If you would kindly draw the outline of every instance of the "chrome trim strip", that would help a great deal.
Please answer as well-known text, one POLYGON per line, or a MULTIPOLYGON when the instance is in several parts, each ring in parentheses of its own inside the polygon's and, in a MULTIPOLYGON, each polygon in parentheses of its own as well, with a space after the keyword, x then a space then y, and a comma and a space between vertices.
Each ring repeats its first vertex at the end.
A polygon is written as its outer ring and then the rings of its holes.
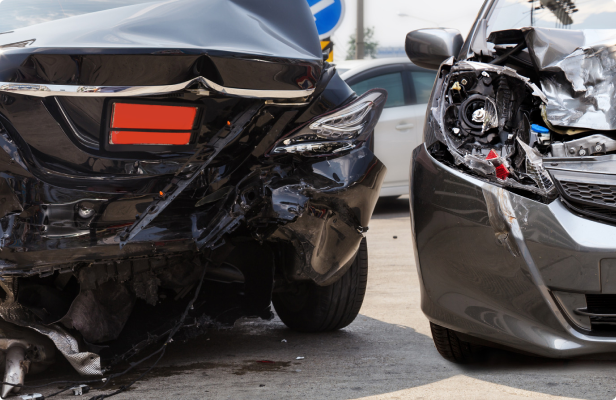
POLYGON ((308 97, 313 93, 315 89, 297 90, 259 90, 224 87, 203 77, 198 77, 189 81, 172 85, 148 86, 90 86, 35 84, 23 83, 0 82, 0 92, 12 93, 38 97, 64 96, 87 97, 124 97, 154 95, 161 95, 183 90, 187 90, 194 85, 200 85, 205 89, 232 96, 248 98, 277 99, 292 99, 308 97))
POLYGON ((616 318, 616 314, 605 314, 591 313, 587 311, 587 308, 579 308, 574 310, 574 313, 581 315, 592 317, 609 317, 616 318))
POLYGON ((281 106, 292 106, 296 107, 305 106, 310 104, 310 102, 301 102, 297 103, 283 102, 276 102, 272 100, 266 100, 264 105, 281 106))

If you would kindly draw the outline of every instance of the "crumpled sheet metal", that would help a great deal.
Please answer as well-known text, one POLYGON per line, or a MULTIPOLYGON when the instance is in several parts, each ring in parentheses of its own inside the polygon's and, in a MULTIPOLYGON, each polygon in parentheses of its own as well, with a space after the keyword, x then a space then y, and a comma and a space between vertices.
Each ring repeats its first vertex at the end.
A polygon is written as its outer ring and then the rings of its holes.
MULTIPOLYGON (((54 343, 58 349, 75 369, 79 374, 87 376, 103 376, 100 361, 100 357, 96 354, 88 352, 80 352, 77 340, 62 328, 56 324, 45 326, 25 323, 20 326, 26 326, 50 338, 54 343)), ((19 325, 16 321, 10 321, 19 325)))
MULTIPOLYGON (((585 128, 599 130, 612 130, 616 128, 616 30, 570 30, 539 28, 524 28, 531 55, 542 74, 541 83, 548 100, 546 112, 548 121, 553 125, 577 128, 585 128)), ((578 133, 574 131, 568 134, 578 133)))
POLYGON ((80 352, 77 340, 62 328, 56 324, 45 326, 32 322, 28 311, 15 302, 9 290, 7 298, 0 306, 0 317, 10 323, 20 326, 32 329, 46 336, 53 341, 56 347, 76 370, 79 374, 87 376, 102 376, 103 374, 101 367, 100 357, 96 354, 88 352, 80 352))
POLYGON ((241 53, 322 62, 322 53, 318 40, 318 35, 312 14, 305 0, 207 0, 169 0, 122 7, 43 23, 7 32, 0 37, 0 45, 36 39, 29 48, 70 48, 81 49, 107 47, 120 49, 125 48, 168 48, 179 53, 188 50, 241 53))

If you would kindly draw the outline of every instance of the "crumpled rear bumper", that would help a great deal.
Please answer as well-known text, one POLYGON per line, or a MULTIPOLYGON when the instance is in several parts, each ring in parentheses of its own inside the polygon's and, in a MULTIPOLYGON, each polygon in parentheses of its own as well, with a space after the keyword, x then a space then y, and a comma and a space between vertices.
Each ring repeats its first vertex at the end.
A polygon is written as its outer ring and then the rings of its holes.
POLYGON ((416 261, 421 287, 423 311, 432 322, 473 337, 532 353, 552 357, 567 357, 616 351, 616 335, 590 327, 589 320, 574 310, 586 307, 584 295, 614 294, 616 287, 610 280, 612 259, 616 259, 616 227, 576 216, 558 199, 546 205, 462 173, 441 163, 432 157, 423 144, 414 150, 411 166, 410 202, 416 261))
POLYGON ((101 263, 152 257, 168 257, 181 253, 198 251, 198 236, 203 232, 217 232, 212 248, 225 244, 225 236, 244 226, 258 237, 274 242, 285 242, 292 245, 297 255, 294 265, 285 266, 289 278, 295 280, 311 280, 321 285, 330 285, 343 274, 355 255, 374 209, 386 168, 367 147, 363 146, 342 156, 325 160, 317 159, 308 161, 280 178, 278 169, 248 177, 244 186, 238 188, 238 203, 225 204, 214 218, 201 221, 197 207, 188 207, 183 203, 170 207, 170 212, 155 219, 128 244, 121 248, 117 233, 133 222, 152 200, 152 195, 94 193, 86 190, 60 188, 30 176, 27 170, 17 166, 17 173, 0 175, 0 214, 5 214, 0 220, 0 274, 20 276, 40 274, 48 275, 56 271, 72 270, 80 263, 101 263), (92 217, 81 218, 78 210, 85 204, 93 210, 92 217), (247 203, 251 192, 253 205, 247 203))

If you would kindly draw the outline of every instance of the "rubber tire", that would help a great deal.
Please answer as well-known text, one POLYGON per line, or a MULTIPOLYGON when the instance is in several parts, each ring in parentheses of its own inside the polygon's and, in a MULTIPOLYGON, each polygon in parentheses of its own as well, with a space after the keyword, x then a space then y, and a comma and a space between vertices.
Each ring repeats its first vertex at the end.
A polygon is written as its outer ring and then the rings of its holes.
POLYGON ((366 290, 368 271, 368 256, 366 239, 363 238, 353 263, 346 273, 336 282, 328 286, 319 286, 312 282, 305 282, 298 286, 298 290, 294 293, 286 292, 273 294, 272 301, 277 314, 285 325, 294 330, 302 332, 323 332, 339 330, 351 324, 357 316, 362 305, 366 290))
POLYGON ((478 354, 480 349, 477 345, 464 341, 460 340, 454 331, 430 322, 430 325, 433 339, 435 346, 442 357, 451 362, 462 364, 467 364, 472 363, 477 360, 478 354))

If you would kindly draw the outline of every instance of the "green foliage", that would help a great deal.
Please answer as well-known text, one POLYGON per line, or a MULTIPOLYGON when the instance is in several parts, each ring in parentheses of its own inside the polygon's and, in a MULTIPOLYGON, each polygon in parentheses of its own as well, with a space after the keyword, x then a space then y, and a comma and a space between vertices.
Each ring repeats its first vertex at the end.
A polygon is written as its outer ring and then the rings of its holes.
MULTIPOLYGON (((378 42, 373 40, 374 32, 374 27, 370 28, 365 28, 364 33, 364 42, 365 56, 367 57, 376 58, 377 54, 378 42)), ((349 39, 346 60, 350 60, 355 59, 356 51, 356 34, 352 34, 349 39)))

